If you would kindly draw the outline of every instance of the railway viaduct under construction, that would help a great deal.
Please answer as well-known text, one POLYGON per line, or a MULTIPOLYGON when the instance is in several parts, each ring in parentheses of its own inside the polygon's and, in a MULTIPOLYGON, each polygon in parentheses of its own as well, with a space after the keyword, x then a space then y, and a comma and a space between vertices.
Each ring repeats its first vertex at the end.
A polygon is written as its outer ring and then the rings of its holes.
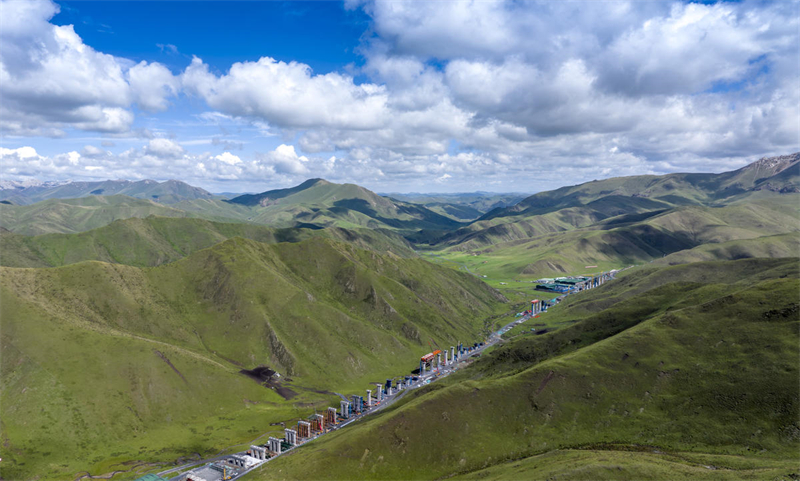
MULTIPOLYGON (((465 346, 460 342, 448 349, 434 349, 431 345, 431 352, 420 357, 418 376, 403 376, 396 379, 387 379, 384 385, 379 383, 372 385, 375 389, 366 389, 366 397, 355 394, 346 399, 343 395, 338 407, 329 407, 322 413, 313 413, 306 418, 297 421, 296 427, 285 427, 282 438, 270 436, 264 445, 252 445, 244 452, 231 455, 220 461, 215 461, 203 468, 186 473, 182 479, 186 481, 209 481, 230 480, 265 462, 338 427, 382 404, 386 398, 414 386, 417 380, 422 381, 424 374, 432 372, 454 364, 484 347, 484 342, 475 343, 471 346, 465 346)), ((566 294, 596 287, 613 278, 616 270, 595 276, 555 279, 558 285, 567 288, 566 294)), ((532 299, 530 310, 524 313, 532 318, 552 307, 560 298, 552 300, 532 299)), ((508 329, 514 324, 523 321, 515 321, 499 331, 498 335, 508 329)))

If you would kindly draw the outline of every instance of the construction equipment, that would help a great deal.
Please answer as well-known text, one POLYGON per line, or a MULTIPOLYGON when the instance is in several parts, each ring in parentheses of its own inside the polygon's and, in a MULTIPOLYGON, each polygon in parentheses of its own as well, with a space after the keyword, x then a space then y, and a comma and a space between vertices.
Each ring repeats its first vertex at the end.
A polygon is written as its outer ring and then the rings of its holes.
MULTIPOLYGON (((442 351, 439 348, 439 347, 432 338, 428 338, 430 339, 429 344, 430 349, 431 347, 431 356, 432 354, 431 360, 435 359, 438 355, 440 355, 442 351), (437 345, 436 346, 437 349, 433 350, 433 345, 437 345)), ((436 370, 437 376, 439 373, 439 363, 437 359, 436 366, 436 370)))
MULTIPOLYGON (((214 463, 210 465, 210 468, 221 473, 222 475, 221 479, 224 481, 227 481, 233 478, 237 473, 226 466, 214 463)), ((190 478, 187 477, 187 481, 190 481, 190 478)))

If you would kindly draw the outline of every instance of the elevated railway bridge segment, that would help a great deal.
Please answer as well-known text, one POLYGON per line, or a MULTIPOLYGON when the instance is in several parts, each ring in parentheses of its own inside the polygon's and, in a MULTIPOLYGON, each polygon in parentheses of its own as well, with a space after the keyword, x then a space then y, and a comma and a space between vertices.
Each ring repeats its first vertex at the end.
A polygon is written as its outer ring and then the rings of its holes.
MULTIPOLYGON (((553 301, 532 300, 530 311, 525 311, 522 317, 511 322, 491 334, 485 341, 466 346, 461 343, 448 349, 434 349, 420 358, 418 375, 387 379, 386 385, 376 384, 373 389, 366 390, 366 396, 353 395, 349 398, 340 394, 341 399, 339 409, 330 406, 323 414, 315 413, 297 423, 297 427, 284 429, 284 438, 269 437, 266 444, 256 445, 257 441, 266 435, 258 437, 246 451, 197 461, 160 472, 157 476, 166 477, 170 475, 169 481, 226 481, 238 479, 255 469, 261 468, 274 459, 305 444, 312 442, 325 434, 342 428, 390 405, 402 397, 407 390, 417 388, 445 377, 458 369, 471 359, 479 355, 486 349, 501 341, 501 335, 516 325, 538 315, 553 305, 553 301)), ((591 279, 590 288, 613 278, 616 270, 591 279)), ((568 294, 580 291, 572 290, 568 294)))

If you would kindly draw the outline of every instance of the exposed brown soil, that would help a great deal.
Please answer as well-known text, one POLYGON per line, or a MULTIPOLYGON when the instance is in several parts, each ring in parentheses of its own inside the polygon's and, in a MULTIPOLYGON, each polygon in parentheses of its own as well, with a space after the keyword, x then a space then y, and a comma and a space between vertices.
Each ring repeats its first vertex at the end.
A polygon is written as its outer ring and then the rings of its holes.
POLYGON ((159 351, 154 349, 154 353, 156 353, 162 360, 166 362, 173 371, 178 374, 185 383, 188 384, 188 382, 181 372, 174 366, 164 354, 159 351))
POLYGON ((538 388, 536 392, 536 394, 537 394, 541 393, 546 386, 549 381, 554 377, 554 371, 551 370, 543 379, 538 388))
MULTIPOLYGON (((332 395, 336 395, 336 393, 324 390, 319 390, 310 388, 306 388, 304 387, 300 389, 302 389, 306 391, 313 392, 319 394, 332 395)), ((374 384, 379 384, 377 383, 371 383, 374 384)))
POLYGON ((262 383, 270 381, 272 377, 276 372, 267 366, 259 366, 251 370, 243 369, 238 372, 246 375, 257 382, 262 383))
POLYGON ((282 385, 274 376, 276 372, 267 366, 262 365, 250 370, 246 369, 243 369, 238 372, 245 375, 262 385, 273 390, 286 400, 289 400, 297 396, 297 393, 288 387, 282 385))
POLYGON ((279 385, 275 387, 275 391, 286 400, 289 400, 297 396, 297 393, 291 389, 290 388, 279 385))

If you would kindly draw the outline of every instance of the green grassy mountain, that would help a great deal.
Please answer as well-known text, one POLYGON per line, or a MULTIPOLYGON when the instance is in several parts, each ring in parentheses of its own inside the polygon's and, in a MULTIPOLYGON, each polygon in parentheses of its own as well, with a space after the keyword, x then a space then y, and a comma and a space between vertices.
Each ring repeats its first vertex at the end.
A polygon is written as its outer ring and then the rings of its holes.
POLYGON ((800 224, 800 153, 785 156, 762 159, 736 171, 719 174, 672 174, 664 176, 642 176, 608 179, 536 194, 509 208, 494 211, 468 225, 428 240, 424 249, 436 257, 458 265, 476 274, 507 282, 518 279, 528 280, 567 274, 579 274, 653 261, 677 252, 698 249, 695 254, 682 254, 683 259, 713 260, 713 255, 720 259, 750 256, 748 250, 753 249, 752 255, 785 253, 792 242, 771 236, 796 233, 800 224), (733 246, 738 241, 754 239, 765 236, 763 242, 750 242, 740 249, 733 246), (734 244, 717 250, 713 245, 730 242, 734 244))
MULTIPOLYGON (((531 279, 644 264, 601 288, 573 296, 546 315, 548 335, 521 334, 446 381, 413 392, 387 411, 270 464, 265 476, 284 479, 360 478, 425 479, 449 476, 531 478, 554 476, 619 479, 653 476, 670 471, 701 478, 700 464, 719 466, 731 477, 786 476, 789 454, 800 446, 796 376, 798 266, 800 155, 764 159, 732 173, 615 178, 539 194, 466 225, 442 205, 422 206, 376 195, 363 187, 314 179, 295 187, 225 200, 183 193, 159 202, 120 195, 91 195, 71 200, 51 199, 29 205, 0 205, 0 265, 0 300, 0 443, 4 478, 71 479, 129 469, 138 462, 167 462, 196 453, 206 455, 249 441, 283 420, 289 422, 336 401, 335 392, 363 392, 368 383, 411 370, 431 340, 441 345, 480 339, 510 304, 490 286, 521 281, 504 291, 526 301, 531 279), (266 365, 282 375, 262 386, 239 372, 266 365), (424 242, 430 262, 414 255, 424 242), (620 466, 620 471, 598 471, 597 466, 620 466)), ((469 203, 447 202, 462 215, 468 215, 469 203)))
POLYGON ((800 153, 776 157, 764 158, 735 171, 718 174, 686 174, 682 173, 657 176, 648 175, 614 178, 561 188, 532 195, 512 207, 487 214, 484 218, 502 217, 515 215, 540 213, 587 204, 605 197, 614 196, 629 198, 642 198, 671 205, 717 205, 729 203, 739 197, 754 192, 765 190, 777 193, 800 193, 800 153))
POLYGON ((385 197, 423 205, 436 212, 460 221, 468 221, 473 220, 493 210, 512 206, 526 197, 524 194, 503 194, 483 192, 476 193, 432 194, 407 194, 399 193, 381 194, 385 197))
POLYGON ((233 237, 242 237, 266 243, 297 242, 313 237, 324 237, 346 241, 357 247, 408 257, 416 255, 406 240, 391 231, 380 231, 368 229, 349 230, 340 228, 316 229, 276 229, 265 226, 241 223, 221 223, 193 218, 150 217, 144 218, 133 218, 117 220, 103 227, 75 234, 48 234, 36 236, 27 236, 6 232, 0 233, 0 265, 11 267, 54 267, 92 260, 144 267, 152 267, 177 260, 201 249, 207 248, 233 237))
POLYGON ((637 176, 607 179, 535 194, 508 208, 494 210, 469 225, 449 232, 431 241, 438 249, 459 246, 459 250, 467 250, 498 243, 534 237, 540 235, 590 226, 608 219, 626 215, 632 220, 638 215, 646 216, 684 206, 715 207, 764 200, 770 200, 780 204, 786 203, 783 198, 795 199, 800 191, 800 153, 789 155, 762 159, 735 171, 718 174, 672 174, 661 176, 637 176))
POLYGON ((27 205, 50 199, 69 199, 93 196, 125 195, 131 197, 149 200, 166 204, 170 204, 184 200, 203 199, 212 199, 214 195, 200 188, 175 180, 170 180, 160 183, 153 180, 144 180, 135 182, 124 180, 108 180, 95 182, 70 182, 53 186, 53 185, 34 186, 23 189, 0 189, 0 200, 8 199, 18 205, 27 205))
POLYGON ((690 249, 673 253, 653 262, 662 265, 673 265, 716 260, 732 260, 752 258, 775 258, 796 256, 800 251, 800 233, 794 233, 765 236, 749 239, 740 239, 712 244, 706 244, 690 249))
POLYGON ((247 195, 228 200, 199 196, 175 197, 170 205, 121 195, 84 197, 73 199, 52 199, 29 205, 0 205, 0 227, 19 234, 32 235, 51 233, 69 233, 80 232, 104 226, 114 220, 151 215, 174 217, 193 217, 222 222, 240 222, 265 225, 276 228, 307 228, 318 229, 336 227, 351 229, 363 228, 393 230, 407 236, 413 236, 421 230, 437 232, 460 227, 462 223, 418 205, 387 199, 354 184, 333 184, 320 179, 312 179, 294 188, 271 191, 256 195, 247 195))
POLYGON ((265 470, 252 473, 250 479, 605 479, 795 479, 800 445, 800 388, 797 383, 800 316, 798 258, 783 259, 754 259, 635 269, 601 287, 573 296, 546 314, 548 323, 560 323, 563 327, 548 334, 515 338, 443 381, 411 392, 381 413, 271 462, 265 470))
POLYGON ((796 194, 783 194, 797 201, 784 204, 771 201, 750 201, 717 208, 696 206, 689 206, 614 217, 579 227, 558 224, 560 211, 530 218, 528 224, 509 224, 504 232, 495 231, 472 237, 438 253, 442 257, 465 265, 474 273, 497 279, 534 279, 569 274, 578 274, 650 262, 675 253, 670 262, 697 256, 697 260, 731 259, 740 241, 751 241, 739 251, 739 257, 762 257, 772 253, 781 256, 796 255, 799 251, 787 252, 792 238, 776 237, 782 234, 796 235, 800 230, 800 196, 796 194), (538 220, 536 231, 524 232, 525 226, 531 225, 538 220))
POLYGON ((362 187, 352 184, 334 184, 321 179, 311 179, 293 188, 268 191, 260 194, 240 196, 226 201, 231 204, 250 206, 254 211, 250 219, 254 222, 283 227, 297 227, 307 225, 326 227, 334 225, 348 227, 391 228, 407 233, 411 233, 422 229, 441 230, 450 229, 460 226, 459 222, 432 211, 422 206, 382 197, 362 187))
POLYGON ((94 196, 72 199, 52 199, 29 205, 10 205, 0 204, 0 227, 18 234, 35 235, 50 233, 72 233, 85 231, 106 225, 118 219, 139 218, 154 215, 165 217, 185 217, 193 215, 173 207, 159 204, 152 201, 119 195, 112 196, 94 196))
MULTIPOLYGON (((45 269, 0 268, 0 327, 3 478, 12 479, 73 479, 86 469, 96 475, 129 468, 135 462, 171 461, 193 453, 212 454, 228 446, 249 442, 279 421, 291 421, 335 402, 334 392, 363 392, 369 383, 412 370, 431 339, 441 344, 480 338, 485 319, 505 309, 505 299, 474 277, 416 259, 380 254, 336 240, 317 237, 294 243, 270 244, 234 237, 171 263, 145 268, 92 261, 45 269), (238 372, 265 364, 280 373, 282 382, 269 390, 238 372)), ((170 222, 148 218, 149 229, 170 229, 170 222)))

